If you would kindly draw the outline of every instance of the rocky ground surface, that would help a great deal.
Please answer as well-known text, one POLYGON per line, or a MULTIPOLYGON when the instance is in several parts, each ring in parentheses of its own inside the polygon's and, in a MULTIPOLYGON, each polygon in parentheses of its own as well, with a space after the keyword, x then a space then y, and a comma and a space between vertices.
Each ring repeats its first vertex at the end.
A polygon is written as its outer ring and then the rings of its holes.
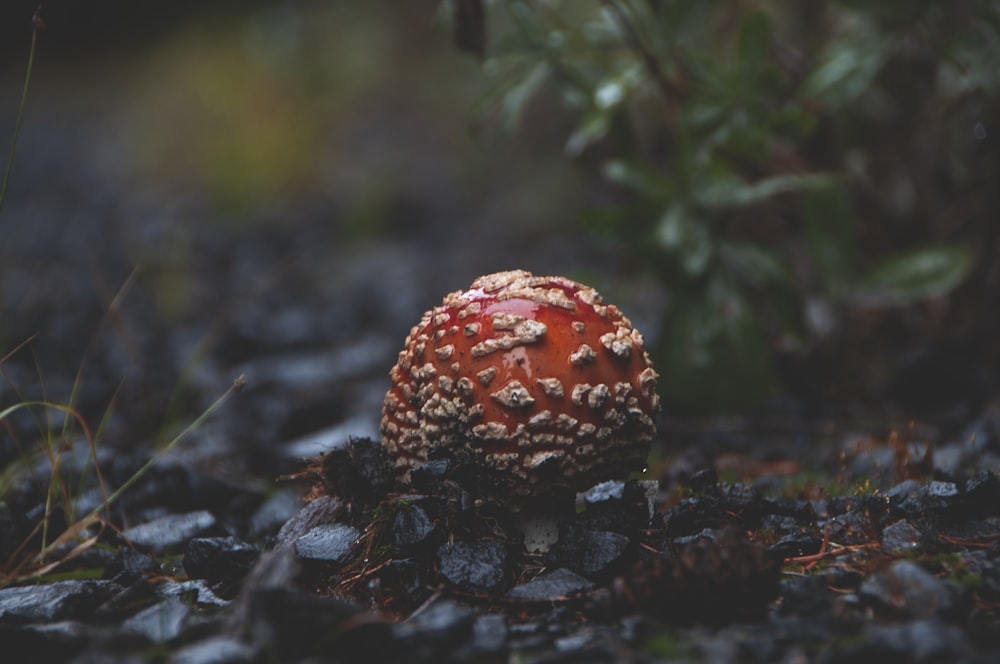
MULTIPOLYGON (((318 255, 325 226, 308 224, 293 234, 258 231, 229 238, 208 227, 192 231, 198 264, 185 292, 201 304, 174 326, 162 326, 149 287, 141 280, 108 317, 108 300, 64 276, 82 257, 70 241, 23 246, 4 257, 5 310, 23 312, 17 335, 40 331, 31 348, 15 352, 3 362, 3 405, 41 397, 72 403, 91 421, 104 421, 97 451, 100 482, 86 438, 59 418, 24 409, 4 418, 5 499, 0 512, 0 643, 35 653, 40 662, 590 661, 835 662, 878 658, 883 661, 996 661, 1000 645, 1000 408, 943 424, 820 422, 787 406, 748 420, 691 423, 663 416, 648 471, 635 481, 604 483, 583 494, 560 525, 560 541, 546 553, 528 552, 506 507, 482 496, 456 465, 443 461, 426 468, 404 492, 391 483, 372 437, 393 354, 425 305, 418 294, 438 288, 435 277, 418 281, 421 238, 404 247, 374 246, 358 257, 318 255), (151 410, 203 413, 242 374, 247 384, 204 423, 169 448, 162 447, 190 418, 151 428, 151 410), (134 478, 134 483, 72 541, 53 547, 42 561, 30 555, 134 478), (281 277, 218 315, 265 267, 281 264, 281 277), (76 349, 89 349, 82 379, 60 369, 76 349), (49 494, 55 458, 66 494, 49 494), (126 387, 116 394, 116 376, 126 369, 126 387), (77 290, 76 301, 46 283, 77 290), (187 376, 182 387, 167 385, 166 377, 187 376), (127 362, 125 338, 141 361, 127 362), (193 337, 203 348, 192 361, 193 337)), ((124 257, 109 243, 101 265, 128 278, 124 257)), ((456 256, 440 259, 471 270, 456 256)))
POLYGON ((684 421, 664 412, 646 474, 632 481, 602 484, 584 493, 560 525, 560 541, 545 553, 528 552, 506 507, 482 496, 455 463, 436 462, 402 492, 386 479, 373 438, 390 368, 408 330, 446 292, 464 287, 478 274, 515 267, 579 277, 579 265, 602 277, 602 290, 642 328, 663 294, 650 286, 626 287, 614 255, 560 229, 521 228, 504 217, 511 176, 474 204, 455 204, 447 168, 426 169, 378 239, 348 239, 335 202, 325 197, 268 210, 241 228, 226 226, 199 198, 136 188, 120 165, 114 129, 89 123, 84 136, 62 117, 35 111, 21 141, 17 175, 0 221, 0 409, 37 400, 69 405, 88 422, 95 447, 65 411, 37 405, 3 413, 0 439, 0 644, 46 662, 635 662, 992 662, 1000 653, 1000 403, 919 420, 804 411, 789 399, 742 420, 684 421), (210 408, 242 376, 242 389, 217 410, 210 408), (184 426, 207 411, 207 421, 185 433, 184 426))

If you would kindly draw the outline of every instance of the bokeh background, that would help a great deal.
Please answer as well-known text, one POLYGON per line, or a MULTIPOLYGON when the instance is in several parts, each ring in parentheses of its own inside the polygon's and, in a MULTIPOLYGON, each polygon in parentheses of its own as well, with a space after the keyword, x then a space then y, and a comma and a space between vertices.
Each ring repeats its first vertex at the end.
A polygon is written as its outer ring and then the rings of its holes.
MULTIPOLYGON (((0 223, 0 407, 35 398, 70 405, 120 446, 158 439, 204 409, 242 373, 250 383, 226 420, 223 437, 253 450, 288 442, 293 457, 350 435, 374 435, 389 368, 410 326, 446 292, 464 287, 478 274, 516 267, 568 276, 595 286, 643 329, 661 373, 666 421, 733 415, 813 421, 884 419, 960 422, 994 403, 1000 390, 1000 169, 1000 3, 887 1, 587 2, 282 1, 149 3, 62 0, 44 3, 24 112, 0 223)), ((0 148, 11 145, 32 41, 35 3, 12 0, 0 7, 0 148)), ((49 422, 20 413, 5 420, 1 461, 13 459, 49 422)))

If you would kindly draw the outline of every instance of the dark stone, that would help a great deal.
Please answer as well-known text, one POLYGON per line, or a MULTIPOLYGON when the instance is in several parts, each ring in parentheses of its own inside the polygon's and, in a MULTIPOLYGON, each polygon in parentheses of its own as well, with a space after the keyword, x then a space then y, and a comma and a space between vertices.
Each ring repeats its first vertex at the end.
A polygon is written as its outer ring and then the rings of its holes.
POLYGON ((0 625, 20 624, 32 622, 49 622, 67 620, 86 620, 98 606, 123 589, 118 584, 110 581, 86 580, 84 581, 62 581, 44 585, 15 587, 0 589, 0 625))
POLYGON ((393 627, 393 633, 396 637, 404 640, 416 638, 444 641, 455 641, 464 640, 472 635, 472 626, 475 620, 475 613, 470 609, 456 602, 446 600, 437 602, 393 627))
POLYGON ((254 661, 254 653, 251 647, 247 644, 234 638, 221 635, 204 639, 195 643, 179 648, 171 654, 170 660, 171 664, 246 664, 254 661))
POLYGON ((211 583, 221 582, 232 583, 245 577, 256 563, 260 556, 260 548, 233 537, 221 538, 197 538, 189 540, 182 563, 189 577, 205 579, 211 583))
POLYGON ((325 561, 341 564, 349 560, 361 534, 356 528, 342 524, 327 524, 315 527, 295 541, 295 551, 301 559, 325 561))
POLYGON ((719 482, 718 474, 714 468, 706 468, 698 471, 693 474, 688 482, 691 489, 697 492, 703 491, 710 487, 716 486, 719 482))
POLYGON ((311 530, 317 526, 337 523, 340 516, 344 511, 344 503, 339 497, 327 495, 310 502, 283 525, 277 535, 275 549, 292 544, 311 530))
POLYGON ((809 534, 791 534, 781 538, 780 540, 770 547, 771 552, 782 559, 817 554, 822 546, 822 538, 809 534))
POLYGON ((596 485, 582 495, 586 508, 582 513, 576 516, 575 524, 587 529, 611 531, 627 535, 648 527, 651 515, 646 487, 640 483, 633 480, 627 482, 609 481, 596 485))
POLYGON ((833 597, 822 577, 816 576, 806 576, 804 577, 794 577, 782 579, 780 592, 781 600, 779 610, 782 615, 792 615, 802 617, 808 616, 813 617, 824 615, 829 610, 833 603, 833 597))
POLYGON ((828 520, 826 524, 829 528, 829 540, 842 544, 859 544, 867 542, 877 537, 881 529, 881 519, 867 510, 857 509, 838 515, 828 520))
POLYGON ((748 528, 755 528, 759 525, 763 510, 763 505, 759 491, 752 487, 736 484, 732 485, 727 484, 707 487, 700 497, 682 500, 664 515, 664 523, 668 538, 694 534, 708 528, 719 528, 729 524, 737 525, 748 528))
POLYGON ((437 531, 437 523, 430 517, 422 504, 418 502, 412 502, 398 505, 393 522, 392 532, 394 545, 397 551, 405 551, 427 543, 437 531))
POLYGON ((784 497, 778 497, 776 498, 762 498, 761 503, 762 511, 766 514, 788 517, 802 524, 810 525, 816 523, 816 514, 812 504, 807 501, 784 497))
POLYGON ((605 531, 594 531, 571 525, 563 529, 558 540, 550 549, 546 557, 546 561, 550 567, 563 567, 588 577, 600 577, 608 574, 623 561, 630 548, 631 540, 620 533, 605 531))
POLYGON ((344 661, 400 661, 391 637, 390 626, 353 603, 335 598, 327 598, 285 587, 258 587, 254 585, 246 594, 240 614, 232 623, 235 630, 247 642, 281 655, 281 661, 297 661, 336 653, 344 661))
POLYGON ((507 618, 500 614, 486 614, 478 617, 473 626, 473 642, 470 649, 473 654, 504 655, 508 650, 508 633, 507 618))
POLYGON ((513 588, 508 592, 508 596, 515 599, 537 601, 551 601, 563 599, 570 596, 593 589, 595 585, 590 581, 567 569, 561 568, 538 576, 527 582, 513 588))
POLYGON ((970 511, 977 516, 994 516, 1000 514, 1000 476, 986 470, 982 470, 969 477, 965 482, 964 487, 970 511))
POLYGON ((421 491, 433 492, 434 488, 439 486, 442 481, 447 478, 452 468, 452 463, 449 459, 444 458, 440 459, 432 459, 410 471, 410 483, 414 490, 421 491))
POLYGON ((885 494, 893 504, 898 505, 902 503, 906 498, 920 487, 919 483, 915 480, 911 479, 907 479, 894 486, 887 490, 885 494))
POLYGON ((254 511, 250 518, 250 531, 258 537, 265 535, 272 535, 278 532, 285 522, 292 518, 301 508, 301 500, 289 491, 280 491, 267 500, 254 511))
POLYGON ((959 616, 969 607, 963 589, 955 583, 939 579, 915 563, 902 560, 894 563, 888 570, 874 575, 863 582, 858 591, 862 600, 885 614, 913 618, 953 618, 959 616))
POLYGON ((846 648, 830 660, 834 662, 848 664, 861 661, 923 663, 964 661, 974 652, 968 640, 959 628, 937 620, 929 619, 893 625, 871 627, 865 640, 846 648))
POLYGON ((452 585, 470 592, 492 593, 501 589, 507 581, 510 555, 508 549, 503 543, 490 541, 456 541, 452 543, 446 543, 438 549, 437 557, 441 576, 452 585))
POLYGON ((125 540, 142 549, 158 552, 165 552, 178 549, 186 543, 191 538, 204 534, 216 525, 217 521, 210 511, 204 510, 180 514, 171 514, 123 531, 122 536, 125 540))
POLYGON ((367 438, 351 438, 345 446, 328 452, 322 459, 322 475, 324 484, 328 493, 339 497, 349 503, 357 503, 373 505, 386 495, 393 485, 393 473, 381 443, 367 438))
POLYGON ((406 653, 405 661, 426 662, 453 661, 450 655, 470 643, 474 636, 474 626, 476 615, 471 609, 455 602, 445 600, 436 602, 408 619, 393 626, 392 633, 406 653))
POLYGON ((955 483, 934 481, 910 493, 900 506, 900 510, 909 517, 917 519, 925 519, 929 513, 946 514, 961 507, 963 501, 963 497, 955 483))
POLYGON ((655 616, 682 624, 704 623, 709 624, 723 624, 736 620, 759 620, 766 616, 769 604, 777 595, 781 571, 781 561, 760 544, 748 540, 741 529, 728 528, 719 532, 715 538, 698 537, 686 544, 673 546, 658 557, 641 560, 623 580, 623 589, 614 588, 617 594, 627 589, 628 606, 641 608, 655 616))
POLYGON ((177 599, 169 599, 150 606, 124 621, 122 626, 124 630, 140 635, 154 643, 165 643, 176 640, 183 632, 192 615, 191 606, 177 599))
POLYGON ((892 554, 904 554, 916 552, 928 549, 933 545, 933 541, 929 538, 918 528, 907 520, 901 520, 887 526, 882 533, 881 542, 884 552, 892 554))
POLYGON ((610 500, 619 501, 623 500, 625 489, 625 482, 617 480, 610 480, 593 486, 582 494, 584 501, 587 505, 594 505, 605 502, 610 500))
POLYGON ((116 580, 123 585, 127 585, 133 581, 147 575, 155 573, 160 570, 160 565, 147 553, 128 547, 123 547, 121 551, 122 570, 116 580))

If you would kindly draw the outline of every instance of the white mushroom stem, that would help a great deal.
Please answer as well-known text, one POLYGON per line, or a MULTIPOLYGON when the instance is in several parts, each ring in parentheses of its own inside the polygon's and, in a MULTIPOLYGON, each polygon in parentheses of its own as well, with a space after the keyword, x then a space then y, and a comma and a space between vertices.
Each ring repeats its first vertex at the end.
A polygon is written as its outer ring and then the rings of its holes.
POLYGON ((573 514, 574 505, 572 500, 559 500, 554 497, 546 501, 532 501, 513 514, 513 521, 516 528, 522 533, 526 550, 531 553, 544 553, 559 540, 559 525, 573 514))

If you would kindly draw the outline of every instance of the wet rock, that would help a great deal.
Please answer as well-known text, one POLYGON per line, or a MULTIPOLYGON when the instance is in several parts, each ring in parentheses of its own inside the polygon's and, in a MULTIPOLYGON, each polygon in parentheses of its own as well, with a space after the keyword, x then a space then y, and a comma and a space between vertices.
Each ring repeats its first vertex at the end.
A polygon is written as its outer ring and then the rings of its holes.
POLYGON ((357 502, 370 505, 377 503, 392 487, 394 477, 381 443, 367 438, 351 438, 344 447, 331 451, 323 457, 321 465, 323 483, 329 494, 338 496, 349 503, 357 502))
POLYGON ((446 543, 439 548, 437 558, 441 576, 451 584, 466 591, 492 593, 500 590, 507 580, 510 556, 507 548, 503 543, 488 541, 456 541, 452 543, 446 543))
POLYGON ((248 663, 254 660, 254 652, 248 645, 234 638, 223 636, 216 636, 179 648, 173 652, 170 658, 171 664, 241 664, 248 663))
POLYGON ((1000 476, 986 470, 982 470, 969 477, 964 484, 964 489, 971 513, 980 516, 992 516, 1000 514, 1000 476))
POLYGON ((964 661, 973 654, 973 649, 960 629, 937 620, 929 619, 893 625, 871 627, 865 640, 858 644, 847 648, 830 658, 832 662, 847 664, 860 661, 899 662, 923 663, 964 661))
POLYGON ((828 520, 826 524, 829 528, 829 540, 842 544, 859 544, 867 542, 877 537, 881 529, 882 518, 881 514, 862 507, 838 515, 828 520))
POLYGON ((752 487, 737 484, 729 485, 708 486, 701 497, 682 500, 664 516, 667 537, 677 537, 694 534, 708 528, 719 528, 730 523, 754 529, 759 523, 762 513, 762 504, 760 492, 752 487))
POLYGON ((147 553, 128 547, 123 547, 120 553, 122 569, 113 579, 124 586, 128 585, 141 578, 159 571, 161 566, 147 553))
POLYGON ((920 487, 919 483, 911 478, 899 483, 888 489, 885 493, 891 504, 897 506, 903 502, 906 498, 920 487))
POLYGON ((563 529, 558 540, 551 548, 546 557, 546 562, 553 567, 564 567, 586 577, 595 577, 606 576, 622 563, 630 549, 630 538, 615 532, 590 530, 571 525, 563 529))
POLYGON ((416 613, 408 619, 393 626, 392 633, 406 651, 409 661, 440 661, 448 659, 448 654, 454 652, 473 638, 473 626, 477 615, 471 609, 455 602, 445 600, 436 602, 427 608, 416 613))
POLYGON ((190 607, 182 601, 174 599, 170 599, 146 608, 123 622, 123 630, 144 636, 153 643, 165 643, 177 639, 185 629, 186 624, 190 621, 192 613, 190 607))
POLYGON ((908 515, 920 518, 929 513, 943 514, 958 509, 962 502, 962 496, 957 486, 950 482, 934 481, 910 493, 900 506, 901 511, 908 515))
POLYGON ((761 545, 750 541, 738 529, 723 529, 715 538, 699 537, 683 545, 679 545, 650 560, 642 560, 622 580, 627 590, 627 606, 639 607, 663 619, 683 624, 701 623, 722 624, 735 620, 759 620, 766 615, 767 608, 778 592, 781 567, 781 561, 761 545))
POLYGON ((433 459, 411 470, 410 477, 411 486, 418 491, 423 491, 434 492, 434 489, 439 487, 441 482, 448 477, 452 469, 453 464, 451 460, 446 458, 433 459))
POLYGON ((523 584, 514 587, 508 592, 508 596, 515 599, 533 601, 551 601, 563 599, 593 589, 595 586, 593 582, 567 569, 561 568, 538 576, 523 584))
POLYGON ((295 590, 290 584, 285 587, 254 587, 243 601, 240 618, 232 623, 237 631, 259 656, 255 661, 267 654, 280 653, 282 661, 298 661, 311 657, 327 657, 334 653, 345 662, 376 661, 397 661, 399 653, 395 652, 391 638, 389 625, 355 604, 341 599, 321 597, 311 593, 295 590))
POLYGON ((327 524, 314 527, 295 541, 295 550, 299 557, 308 560, 325 561, 341 564, 350 559, 353 550, 361 535, 360 531, 350 526, 342 524, 327 524))
POLYGON ((716 486, 719 482, 718 474, 714 468, 707 468, 696 471, 690 478, 688 484, 693 491, 702 492, 711 487, 716 486))
POLYGON ((785 578, 781 582, 781 602, 778 610, 782 615, 807 616, 820 616, 825 614, 833 604, 833 597, 822 577, 814 576, 785 578))
POLYGON ((962 588, 954 583, 939 579, 915 563, 903 560, 894 563, 888 570, 874 575, 861 584, 858 593, 861 599, 878 610, 889 615, 916 618, 949 618, 958 616, 967 609, 967 599, 962 588))
POLYGON ((575 517, 575 525, 592 530, 612 531, 623 534, 630 534, 649 526, 651 515, 649 491, 655 491, 657 487, 632 480, 628 482, 610 481, 598 484, 582 494, 582 504, 585 509, 575 517))
POLYGON ((232 584, 244 578, 256 563, 260 556, 260 548, 233 537, 222 538, 196 538, 189 541, 186 548, 182 564, 189 577, 205 579, 210 583, 232 584))
POLYGON ((881 542, 884 552, 892 554, 905 554, 925 550, 931 547, 934 543, 922 531, 907 520, 901 520, 887 526, 882 533, 881 542))
POLYGON ((508 627, 506 617, 500 614, 488 614, 478 616, 473 626, 473 642, 470 649, 473 657, 481 654, 490 655, 504 655, 508 650, 508 627))
POLYGON ((212 513, 206 510, 197 511, 181 514, 171 514, 123 531, 121 536, 134 545, 143 549, 159 552, 165 552, 177 549, 186 543, 191 538, 205 533, 216 525, 216 520, 212 513))
POLYGON ((272 535, 278 532, 284 523, 293 517, 301 509, 301 500, 288 491, 279 491, 259 506, 250 518, 250 530, 259 536, 266 535, 272 535))
POLYGON ((983 601, 996 605, 1000 605, 1000 545, 994 544, 990 549, 968 552, 962 556, 962 561, 968 574, 978 576, 978 583, 974 584, 976 597, 983 601))
POLYGON ((588 506, 592 506, 612 500, 617 501, 623 500, 625 489, 625 482, 616 480, 610 480, 596 485, 583 493, 583 500, 588 506))
POLYGON ((770 547, 770 551, 776 556, 785 559, 795 557, 811 555, 818 553, 822 545, 822 539, 810 533, 795 533, 783 537, 770 547))
POLYGON ((221 598, 201 579, 179 582, 169 580, 157 588, 157 593, 164 598, 176 598, 182 600, 187 604, 202 607, 224 607, 229 605, 229 600, 221 598))
POLYGON ((337 523, 339 517, 344 510, 344 502, 336 496, 320 496, 306 505, 282 526, 276 538, 275 548, 279 548, 293 544, 300 538, 317 526, 337 523))
POLYGON ((437 525, 428 513, 421 502, 409 502, 399 505, 394 517, 392 529, 394 545, 397 551, 404 551, 419 547, 428 542, 437 531, 437 525))
POLYGON ((110 581, 87 580, 85 581, 63 581, 44 585, 16 587, 0 589, 0 625, 21 624, 31 622, 50 622, 77 619, 84 620, 101 604, 123 589, 120 585, 110 581))

